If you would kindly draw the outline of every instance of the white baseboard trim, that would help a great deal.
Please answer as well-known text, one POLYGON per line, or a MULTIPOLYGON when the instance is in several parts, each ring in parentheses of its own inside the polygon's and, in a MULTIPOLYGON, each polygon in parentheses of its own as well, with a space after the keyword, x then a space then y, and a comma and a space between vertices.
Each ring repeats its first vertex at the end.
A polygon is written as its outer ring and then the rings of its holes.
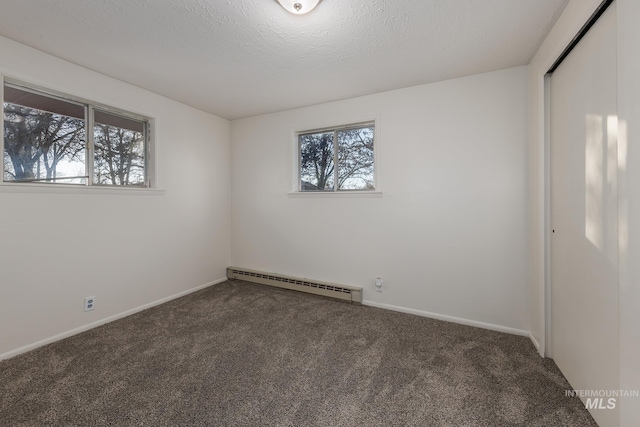
POLYGON ((414 315, 466 325, 516 335, 530 337, 530 332, 525 330, 518 329, 499 325, 466 319, 462 318, 435 313, 392 305, 365 300, 361 303, 365 305, 414 315))
POLYGON ((540 345, 538 341, 531 332, 530 334, 529 332, 529 337, 535 347, 537 351, 541 357, 544 357, 544 354, 542 353, 540 345))
POLYGON ((181 297, 203 289, 223 282, 228 279, 225 277, 178 293, 134 308, 99 320, 70 330, 38 341, 8 352, 0 354, 0 361, 14 357, 18 355, 35 349, 42 346, 61 340, 102 325, 131 315, 136 313, 181 297))

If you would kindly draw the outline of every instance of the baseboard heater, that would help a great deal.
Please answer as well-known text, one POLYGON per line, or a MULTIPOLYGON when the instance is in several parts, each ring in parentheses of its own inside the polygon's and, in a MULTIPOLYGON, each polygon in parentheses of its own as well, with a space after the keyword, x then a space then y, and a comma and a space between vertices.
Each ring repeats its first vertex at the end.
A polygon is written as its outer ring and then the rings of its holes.
POLYGON ((304 278, 300 278, 265 272, 234 267, 227 267, 227 279, 236 279, 271 286, 329 297, 360 304, 362 303, 362 288, 325 282, 304 278))

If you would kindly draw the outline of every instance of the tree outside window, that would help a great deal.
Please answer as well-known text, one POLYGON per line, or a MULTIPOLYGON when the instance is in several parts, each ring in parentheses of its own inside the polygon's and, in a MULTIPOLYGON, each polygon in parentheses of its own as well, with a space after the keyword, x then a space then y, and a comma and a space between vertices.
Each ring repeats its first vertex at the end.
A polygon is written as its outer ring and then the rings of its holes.
POLYGON ((30 182, 122 186, 147 186, 146 171, 146 159, 148 139, 147 130, 148 121, 130 117, 125 113, 115 113, 97 108, 90 104, 85 104, 17 85, 5 83, 3 104, 4 120, 3 182, 25 183, 30 182), (93 117, 93 132, 87 132, 88 122, 87 117, 93 117))
POLYGON ((354 190, 375 190, 374 167, 374 126, 371 122, 364 125, 357 125, 327 130, 301 133, 298 135, 299 149, 300 181, 300 191, 331 191, 354 190))

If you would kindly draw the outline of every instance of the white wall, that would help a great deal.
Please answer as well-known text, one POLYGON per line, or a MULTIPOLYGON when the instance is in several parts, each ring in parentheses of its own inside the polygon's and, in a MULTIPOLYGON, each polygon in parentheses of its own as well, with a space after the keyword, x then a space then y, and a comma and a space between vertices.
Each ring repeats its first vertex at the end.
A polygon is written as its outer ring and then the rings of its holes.
MULTIPOLYGON (((620 319, 620 388, 627 390, 640 390, 640 261, 640 193, 640 78, 640 56, 637 51, 640 44, 640 29, 637 24, 640 13, 640 3, 636 0, 618 0, 618 111, 620 128, 619 135, 619 173, 618 180, 619 202, 619 236, 620 286, 619 291, 620 305, 619 309, 620 319)), ((620 426, 640 426, 640 399, 636 397, 620 400, 620 426)))
POLYGON ((7 357, 121 314, 224 278, 230 255, 230 122, 107 77, 0 37, 0 74, 155 118, 156 122, 159 184, 163 191, 114 191, 95 189, 31 189, 2 186, 0 191, 0 358, 7 357), (84 296, 96 295, 96 310, 83 313, 84 296))
MULTIPOLYGON (((640 29, 637 24, 637 18, 640 14, 640 3, 635 0, 616 0, 618 21, 617 72, 618 88, 619 144, 618 199, 619 213, 619 264, 620 390, 640 390, 640 265, 637 261, 640 257, 640 103, 640 83, 637 77, 640 73, 640 58, 636 47, 640 44, 640 29)), ((529 106, 530 232, 530 254, 531 332, 535 341, 539 343, 541 354, 550 354, 545 344, 549 341, 545 333, 545 273, 548 266, 545 260, 545 219, 546 199, 545 184, 544 95, 543 76, 556 59, 601 2, 601 0, 571 0, 529 66, 529 106)), ((640 406, 637 398, 618 399, 617 409, 619 413, 621 426, 640 426, 640 406)))
POLYGON ((365 287, 364 298, 369 304, 440 317, 518 333, 529 333, 529 314, 527 280, 527 67, 512 69, 251 118, 232 121, 232 263, 238 266, 365 287), (293 144, 292 132, 365 120, 379 118, 376 138, 383 195, 379 197, 304 197, 287 195, 292 187, 293 144), (377 294, 372 284, 377 275, 385 280, 385 291, 377 294))

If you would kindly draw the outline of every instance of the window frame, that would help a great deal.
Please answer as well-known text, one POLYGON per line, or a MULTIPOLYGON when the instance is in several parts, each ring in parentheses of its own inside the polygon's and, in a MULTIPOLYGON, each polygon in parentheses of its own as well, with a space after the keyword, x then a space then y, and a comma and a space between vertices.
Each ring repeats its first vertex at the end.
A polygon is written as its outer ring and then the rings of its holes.
POLYGON ((155 147, 155 119, 146 115, 140 114, 127 110, 55 90, 4 75, 0 74, 0 99, 3 103, 3 119, 0 123, 0 131, 3 136, 0 140, 0 150, 3 154, 3 162, 0 162, 0 189, 41 189, 45 188, 70 189, 94 189, 111 191, 146 192, 157 190, 155 147), (5 98, 4 93, 5 85, 27 92, 48 97, 65 102, 82 106, 84 110, 85 136, 85 165, 86 183, 47 182, 43 180, 31 181, 5 181, 4 148, 4 106, 5 98), (132 185, 103 184, 95 182, 94 169, 94 114, 96 110, 143 123, 144 153, 144 179, 142 184, 132 185))
POLYGON ((335 126, 330 126, 298 131, 294 131, 295 157, 295 174, 294 192, 288 194, 303 195, 336 195, 340 194, 363 195, 377 195, 382 193, 379 186, 379 137, 378 120, 369 120, 356 122, 335 126), (341 131, 373 127, 373 189, 340 189, 338 177, 339 171, 339 140, 338 133, 341 131), (302 190, 302 172, 301 168, 302 152, 300 137, 306 135, 318 134, 320 133, 333 133, 333 160, 334 168, 333 175, 334 179, 333 188, 330 190, 302 190))

